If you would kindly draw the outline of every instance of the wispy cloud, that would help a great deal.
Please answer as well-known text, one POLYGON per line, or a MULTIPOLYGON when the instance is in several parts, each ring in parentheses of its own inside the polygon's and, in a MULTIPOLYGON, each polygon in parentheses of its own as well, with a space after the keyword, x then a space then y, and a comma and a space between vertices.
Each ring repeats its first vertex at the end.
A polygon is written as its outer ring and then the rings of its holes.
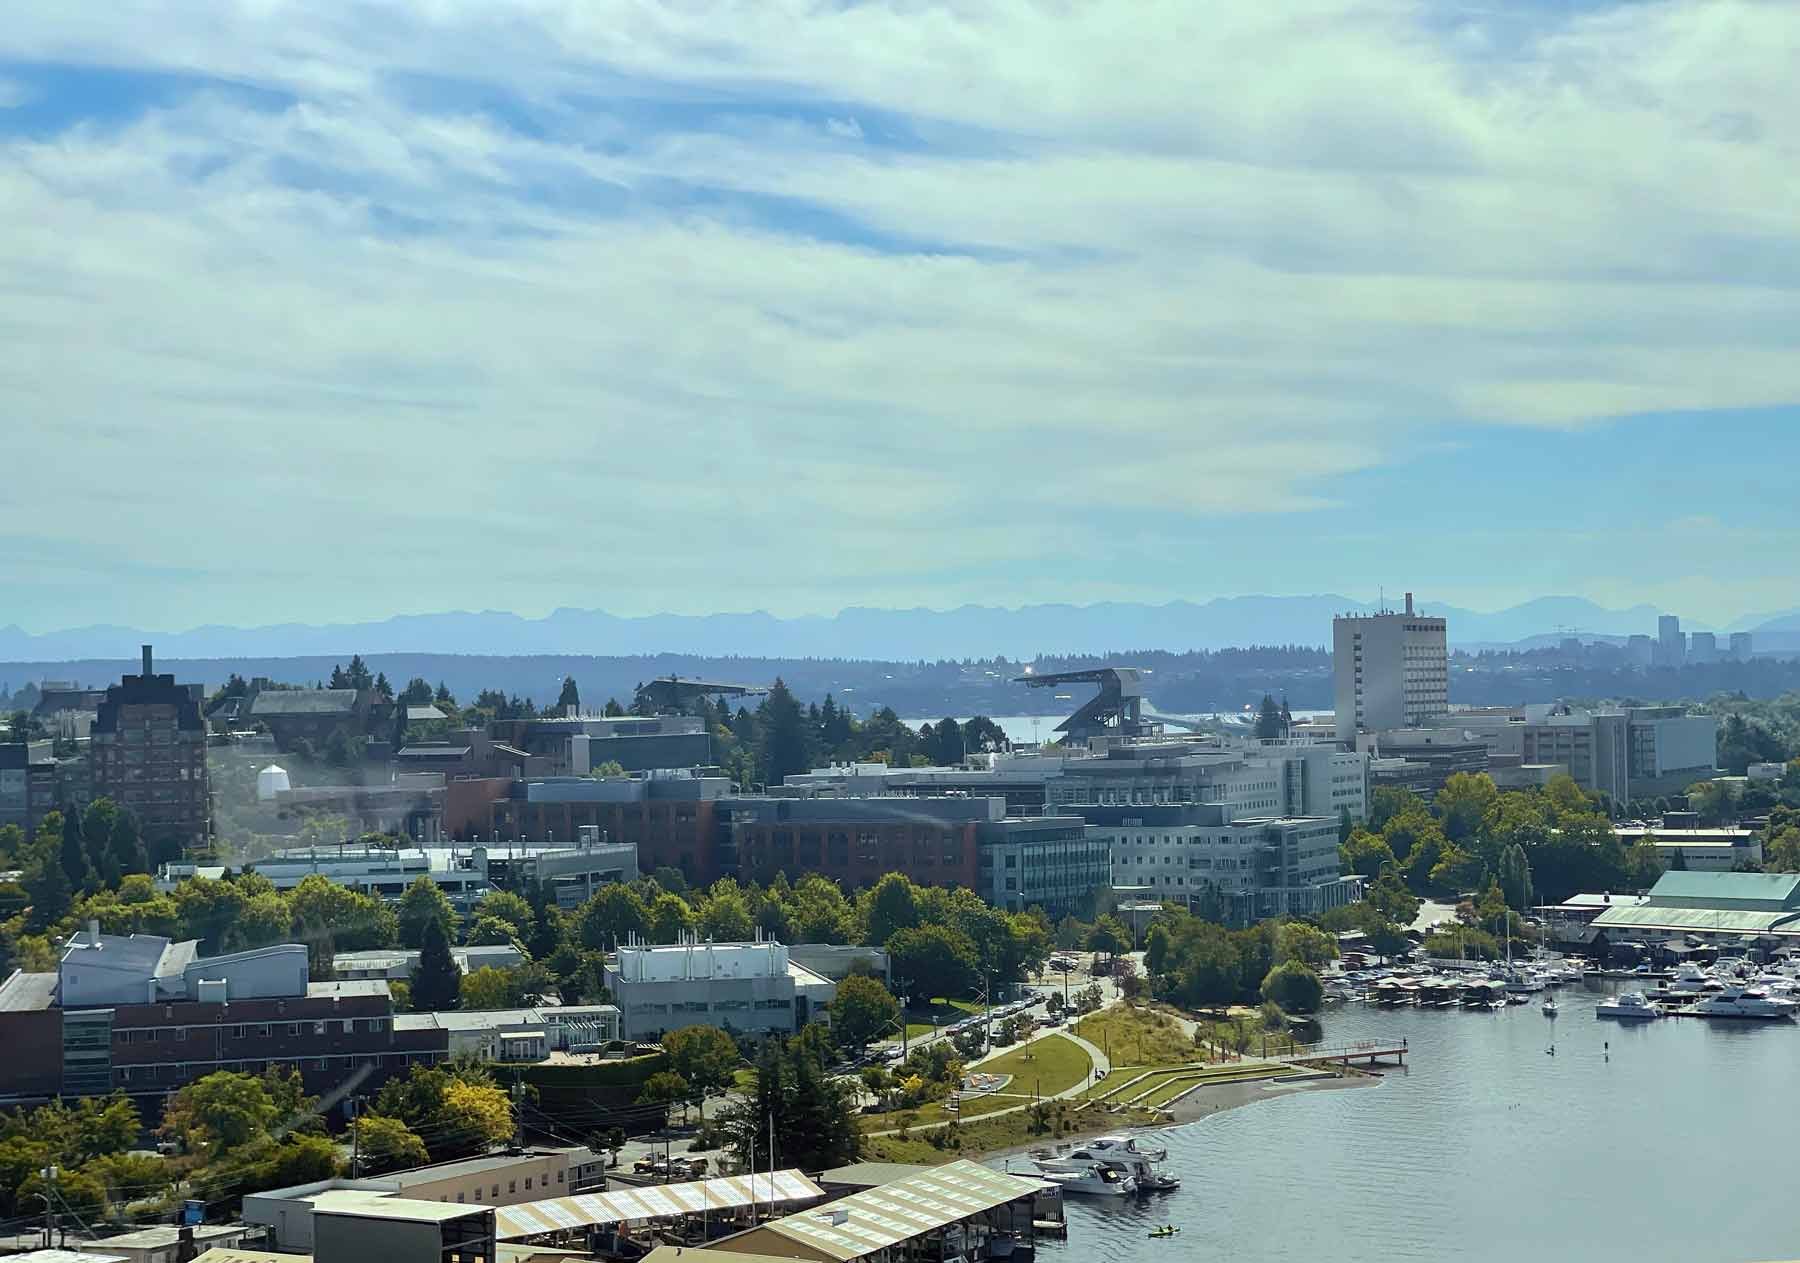
MULTIPOLYGON (((1787 120, 1800 114, 1800 9, 1743 3, 1485 11, 1398 0, 1141 4, 1128 22, 1109 6, 750 3, 329 5, 247 2, 207 10, 124 0, 14 14, 1 113, 0 406, 26 422, 7 512, 51 524, 71 554, 192 562, 221 579, 180 599, 146 583, 132 600, 198 600, 195 617, 376 613, 438 605, 472 574, 498 575, 495 605, 605 604, 621 609, 1076 596, 1102 589, 1207 596, 1209 580, 1131 566, 1114 541, 1156 532, 1204 547, 1226 521, 1342 510, 1341 479, 1476 423, 1555 431, 1643 413, 1771 406, 1799 400, 1800 164, 1787 120), (107 490, 127 482, 147 497, 126 539, 106 521, 107 490), (50 100, 55 121, 8 126, 50 100), (195 507, 229 528, 196 537, 195 507)), ((0 559, 0 580, 53 622, 97 614, 25 562, 0 559)))

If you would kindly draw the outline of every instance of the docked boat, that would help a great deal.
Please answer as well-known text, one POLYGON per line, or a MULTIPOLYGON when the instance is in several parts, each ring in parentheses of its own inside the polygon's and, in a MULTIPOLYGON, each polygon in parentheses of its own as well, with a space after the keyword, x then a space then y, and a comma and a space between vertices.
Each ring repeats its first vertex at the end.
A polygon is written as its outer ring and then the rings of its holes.
POLYGON ((1647 1020, 1662 1017, 1662 1012, 1648 1000, 1642 991, 1626 991, 1596 1005, 1595 1016, 1625 1020, 1647 1020))
POLYGON ((1138 1190, 1135 1179, 1112 1167, 1096 1162, 1077 1163, 1064 1159, 1037 1160, 1038 1177, 1059 1186, 1066 1195, 1101 1196, 1106 1197, 1134 1195, 1138 1190))
POLYGON ((1695 1003, 1688 1011, 1698 1016, 1713 1018, 1771 1020, 1792 1019, 1800 1008, 1800 1004, 1789 998, 1773 996, 1761 988, 1738 985, 1732 985, 1695 1003))
POLYGON ((1076 1170, 1096 1164, 1128 1177, 1135 1183, 1136 1191, 1144 1193, 1170 1191, 1180 1186, 1180 1178, 1160 1171, 1157 1165, 1167 1160, 1167 1147, 1150 1137, 1113 1134, 1101 1136, 1079 1144, 1058 1146, 1054 1149, 1034 1151, 1033 1156, 1040 1170, 1076 1170))

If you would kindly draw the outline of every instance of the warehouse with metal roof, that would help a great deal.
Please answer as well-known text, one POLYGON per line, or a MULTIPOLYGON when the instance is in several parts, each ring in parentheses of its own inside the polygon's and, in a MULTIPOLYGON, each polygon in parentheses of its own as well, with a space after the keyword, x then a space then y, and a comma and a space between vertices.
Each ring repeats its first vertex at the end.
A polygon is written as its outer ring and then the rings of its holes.
POLYGON ((711 1243, 710 1250, 828 1263, 907 1263, 956 1257, 987 1258, 995 1238, 1008 1238, 1024 1248, 1034 1244, 1034 1209, 1041 1182, 995 1171, 971 1161, 961 1160, 894 1180, 813 1209, 786 1216, 711 1243))
POLYGON ((1591 927, 1615 940, 1625 938, 1652 940, 1692 935, 1710 941, 1763 938, 1800 940, 1800 874, 1673 871, 1663 874, 1642 902, 1613 904, 1592 920, 1591 927))

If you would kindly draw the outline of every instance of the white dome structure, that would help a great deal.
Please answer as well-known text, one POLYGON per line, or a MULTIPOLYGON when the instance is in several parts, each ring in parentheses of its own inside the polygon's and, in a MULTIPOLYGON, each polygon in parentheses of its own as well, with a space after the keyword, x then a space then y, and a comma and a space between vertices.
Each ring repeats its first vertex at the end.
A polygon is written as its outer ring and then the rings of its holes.
POLYGON ((257 797, 259 802, 272 801, 278 793, 287 791, 291 788, 289 776, 286 770, 277 765, 272 764, 258 772, 257 780, 257 797))

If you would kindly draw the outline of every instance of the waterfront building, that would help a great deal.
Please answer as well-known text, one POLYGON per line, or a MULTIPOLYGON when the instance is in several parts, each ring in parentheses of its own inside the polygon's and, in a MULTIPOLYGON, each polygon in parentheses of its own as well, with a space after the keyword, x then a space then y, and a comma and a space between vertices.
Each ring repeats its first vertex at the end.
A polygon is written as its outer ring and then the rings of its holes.
POLYGON ((120 683, 107 689, 91 728, 90 754, 93 794, 107 797, 136 817, 141 835, 154 854, 159 845, 177 848, 203 847, 210 836, 211 802, 206 753, 207 729, 200 711, 198 686, 177 685, 173 674, 154 674, 151 645, 142 646, 142 674, 123 676, 120 683))
POLYGON ((669 1030, 696 1024, 714 1025, 738 1032, 793 1034, 821 1016, 837 991, 835 983, 795 962, 785 946, 775 940, 717 944, 693 940, 671 945, 622 944, 605 968, 606 984, 620 1011, 621 1037, 632 1039, 654 1038, 669 1030))
POLYGON ((1341 616, 1333 619, 1333 658, 1335 711, 1338 740, 1350 743, 1359 731, 1422 726, 1448 712, 1448 659, 1446 619, 1415 613, 1412 594, 1407 592, 1403 612, 1341 616))
POLYGON ((1800 874, 1673 871, 1664 873, 1640 903, 1621 903, 1616 900, 1591 920, 1594 935, 1605 934, 1609 942, 1682 943, 1689 938, 1715 945, 1778 947, 1800 944, 1800 874))
POLYGON ((1762 838, 1755 830, 1745 827, 1673 827, 1639 822, 1617 825, 1613 831, 1622 844, 1628 847, 1647 839, 1656 847, 1659 857, 1667 864, 1675 863, 1678 856, 1689 871, 1729 872, 1752 866, 1760 866, 1763 858, 1762 838))

